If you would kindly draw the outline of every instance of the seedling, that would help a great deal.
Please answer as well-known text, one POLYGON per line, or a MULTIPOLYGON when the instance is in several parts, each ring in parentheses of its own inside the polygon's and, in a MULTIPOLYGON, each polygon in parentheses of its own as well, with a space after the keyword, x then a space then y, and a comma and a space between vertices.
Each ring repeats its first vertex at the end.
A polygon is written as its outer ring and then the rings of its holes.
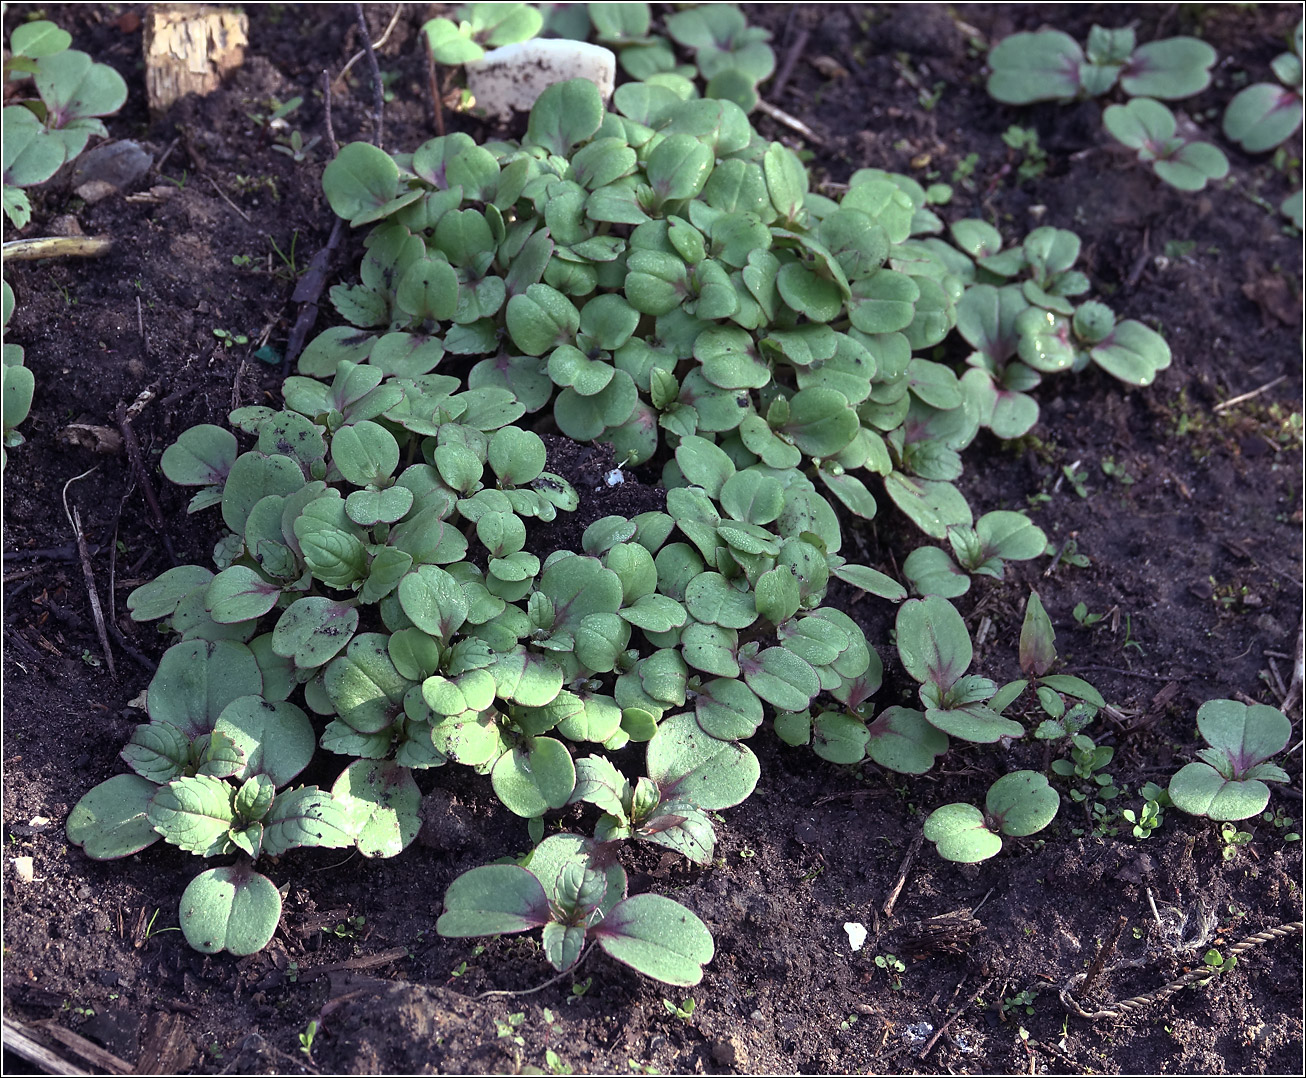
POLYGON ((612 957, 664 983, 689 986, 701 981, 703 965, 713 957, 713 942, 705 926, 691 911, 671 900, 651 893, 626 898, 626 874, 619 864, 603 861, 603 854, 591 843, 575 835, 560 834, 546 839, 531 855, 529 866, 491 865, 473 869, 457 878, 445 894, 445 910, 437 922, 437 931, 443 936, 458 937, 513 933, 542 927, 545 955, 554 967, 564 973, 578 962, 587 934, 612 957))
POLYGON ((1178 133, 1178 122, 1168 107, 1151 98, 1138 96, 1125 105, 1111 105, 1103 112, 1103 123, 1109 133, 1118 141, 1137 152, 1140 161, 1149 165, 1159 178, 1176 189, 1187 192, 1202 190, 1209 181, 1223 179, 1229 173, 1229 163, 1223 152, 1213 145, 1178 133))
POLYGON ((518 1031, 525 1021, 525 1012, 516 1012, 508 1015, 505 1020, 495 1019, 496 1034, 499 1039, 506 1039, 520 1047, 525 1046, 525 1040, 518 1031))
POLYGON ((1150 837, 1155 830, 1159 829, 1163 821, 1163 815, 1161 807, 1157 801, 1148 799, 1144 801, 1142 808, 1136 813, 1131 809, 1122 809, 1120 814, 1123 819, 1132 825, 1132 832, 1135 838, 1145 839, 1150 837))
POLYGON ((299 1050, 311 1060, 312 1058, 312 1048, 316 1036, 318 1025, 316 1020, 310 1020, 307 1025, 304 1031, 298 1035, 299 1046, 299 1050))
POLYGON ((1250 844, 1254 837, 1251 833, 1239 830, 1234 823, 1226 822, 1221 825, 1219 833, 1223 860, 1230 861, 1235 858, 1239 847, 1250 844))
POLYGON ((889 978, 891 990, 901 990, 903 986, 901 975, 905 972, 905 964, 896 956, 890 953, 883 955, 875 955, 874 964, 879 968, 885 971, 889 978))
POLYGON ((671 1000, 664 998, 662 1001, 667 1014, 682 1021, 688 1021, 692 1016, 696 1008, 695 1000, 691 997, 684 1000, 678 1005, 671 1000))
POLYGON ((1034 771, 1015 771, 997 780, 988 792, 985 811, 964 803, 953 804, 934 810, 924 823, 925 838, 936 844, 940 856, 947 860, 973 864, 996 855, 1002 848, 1002 835, 1025 837, 1042 829, 1055 817, 1060 801, 1058 794, 1048 786, 1046 777, 1034 771))
POLYGON ((1080 602, 1072 609, 1072 615, 1077 623, 1084 628, 1091 628, 1104 620, 1107 615, 1091 613, 1086 603, 1080 602))
POLYGON ((1031 1015, 1035 1013, 1034 1003, 1039 993, 1032 990, 1027 989, 1003 1000, 1002 1009, 1004 1015, 1013 1011, 1023 1010, 1026 1015, 1031 1015))
POLYGON ((1287 772, 1268 761, 1288 744, 1292 725, 1280 710, 1264 705, 1249 705, 1233 700, 1211 700, 1200 706, 1197 718, 1198 731, 1208 746, 1197 751, 1198 760, 1184 766, 1169 783, 1169 795, 1176 808, 1188 813, 1220 821, 1239 821, 1263 813, 1269 800, 1268 782, 1288 782, 1287 772))
POLYGON ((1240 144, 1248 153, 1262 153, 1281 145, 1293 136, 1301 126, 1303 113, 1303 23, 1299 22, 1293 35, 1291 51, 1280 54, 1270 65, 1279 84, 1263 82, 1247 86, 1234 96, 1227 106, 1223 119, 1223 129, 1225 136, 1240 144))
POLYGON ((243 346, 248 344, 249 340, 248 336, 241 334, 236 334, 222 328, 214 327, 213 332, 214 336, 220 341, 225 348, 230 349, 237 346, 243 346))
POLYGON ((1203 964, 1219 973, 1226 973, 1231 971, 1237 966, 1237 956, 1231 956, 1224 958, 1219 950, 1211 947, 1203 956, 1203 964))
POLYGON ((1037 131, 1032 128, 1024 128, 1013 124, 1002 136, 1002 141, 1022 156, 1017 168, 1017 174, 1022 182, 1038 179, 1046 172, 1048 161, 1046 152, 1041 148, 1037 131))

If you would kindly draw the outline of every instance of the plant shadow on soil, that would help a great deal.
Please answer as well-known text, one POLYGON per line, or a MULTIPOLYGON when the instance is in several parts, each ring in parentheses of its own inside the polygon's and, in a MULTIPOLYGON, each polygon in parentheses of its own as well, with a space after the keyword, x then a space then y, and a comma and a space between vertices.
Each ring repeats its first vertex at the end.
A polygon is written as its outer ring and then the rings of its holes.
MULTIPOLYGON (((1257 949, 1235 971, 1118 1024, 1067 1019, 1056 989, 1086 966, 1122 914, 1129 922, 1094 999, 1149 992, 1201 960, 1202 948, 1165 938, 1147 905, 1212 919, 1223 944, 1301 916, 1301 848, 1254 820, 1255 841, 1226 861, 1215 826, 1172 812, 1149 841, 1100 834, 1068 799, 1051 829, 976 867, 957 867, 921 849, 890 917, 879 912, 924 814, 940 804, 977 797, 1005 771, 1048 765, 1043 743, 960 748, 923 778, 831 765, 762 731, 751 743, 763 763, 759 790, 720 824, 719 862, 707 870, 643 849, 624 853, 633 892, 655 888, 692 907, 714 930, 718 955, 688 993, 644 980, 597 952, 573 975, 530 996, 477 996, 535 987, 553 974, 530 939, 442 940, 433 931, 441 894, 460 871, 527 847, 526 829, 475 776, 450 767, 422 775, 426 823, 417 846, 392 862, 293 853, 270 870, 288 889, 282 926, 268 950, 245 959, 195 954, 171 927, 194 860, 159 845, 123 862, 93 863, 63 841, 62 820, 81 794, 116 770, 150 671, 119 649, 116 679, 105 668, 59 495, 70 478, 97 469, 68 492, 84 520, 106 609, 142 658, 158 658, 167 641, 125 615, 127 592, 169 566, 157 527, 122 456, 102 456, 62 440, 68 422, 103 424, 148 386, 157 394, 134 424, 151 463, 190 424, 223 421, 233 405, 274 402, 280 373, 251 357, 263 336, 280 345, 294 320, 293 280, 270 243, 305 263, 332 225, 318 182, 323 155, 296 166, 247 115, 301 93, 295 126, 321 132, 320 70, 338 71, 357 47, 350 6, 251 6, 251 54, 224 89, 149 120, 139 74, 141 5, 57 5, 43 9, 85 49, 127 76, 133 96, 109 128, 168 158, 136 193, 82 206, 58 180, 37 195, 36 229, 70 213, 86 232, 115 238, 103 261, 24 264, 7 269, 20 303, 11 329, 37 376, 36 404, 5 472, 4 1013, 28 1025, 52 1019, 150 1073, 497 1072, 546 1067, 546 1050, 575 1071, 647 1072, 1296 1072, 1302 1033, 1300 941, 1257 949), (841 925, 864 922, 871 938, 853 954, 841 925), (968 1007, 922 1059, 925 1043, 959 1004, 968 1007), (873 960, 890 953, 906 965, 896 983, 873 960), (224 348, 215 327, 250 336, 249 347, 224 348), (698 1006, 682 1021, 663 1005, 692 995, 698 1006), (9 859, 33 856, 36 878, 24 883, 9 859), (308 1021, 319 1022, 311 1058, 297 1049, 308 1021), (1034 1013, 1001 1004, 1029 991, 1034 1013)), ((1040 390, 1041 423, 1017 446, 982 438, 968 451, 964 491, 977 510, 1029 507, 1058 549, 1071 541, 1089 565, 1024 563, 958 602, 977 639, 976 673, 1013 678, 1023 599, 1035 585, 1054 620, 1066 672, 1085 673, 1123 715, 1092 729, 1117 750, 1111 769, 1135 810, 1144 781, 1164 782, 1193 753, 1198 703, 1239 693, 1276 705, 1275 678, 1290 676, 1301 614, 1301 453, 1287 418, 1301 409, 1301 247, 1273 211, 1289 187, 1269 163, 1232 152, 1232 182, 1194 196, 1171 191, 1110 147, 1093 105, 1006 110, 987 99, 966 34, 942 5, 780 6, 750 8, 783 57, 801 29, 811 36, 778 103, 824 136, 811 164, 816 177, 838 182, 868 165, 954 183, 946 218, 986 216, 1011 239, 1039 223, 1074 229, 1084 238, 1083 268, 1120 315, 1160 323, 1176 359, 1148 390, 1132 390, 1098 374, 1063 377, 1040 390), (1021 182, 1001 134, 1012 123, 1035 127, 1050 155, 1045 175, 1021 182), (1086 630, 1069 616, 1076 603, 1113 616, 1086 630), (1278 379, 1264 394, 1217 414, 1215 404, 1278 379), (1134 480, 1127 484, 1101 470, 1107 460, 1134 480)), ((396 99, 386 107, 387 144, 410 149, 431 136, 414 4, 379 54, 396 99)), ((1203 37, 1254 74, 1265 71, 1298 6, 1203 7, 1203 37)), ((627 471, 616 502, 604 449, 551 443, 551 466, 569 476, 585 499, 574 522, 651 507, 661 495, 627 471)), ((993 5, 963 8, 961 17, 989 40, 1049 21, 1083 39, 1092 22, 1119 23, 1116 6, 993 5)), ((844 524, 852 557, 892 573, 911 531, 887 503, 871 527, 844 524)), ((885 704, 914 690, 888 642, 888 604, 848 591, 830 600, 862 622, 886 663, 885 704)), ((163 524, 181 561, 207 562, 215 536, 208 516, 187 518, 185 492, 162 485, 163 524)), ((333 109, 339 140, 369 137, 370 86, 361 63, 333 109)), ((1131 9, 1141 41, 1196 29, 1172 5, 1131 9)), ((1213 89, 1183 106, 1211 129, 1231 86, 1223 68, 1213 89)), ((1271 803, 1300 818, 1301 778, 1271 803)), ((368 16, 377 37, 393 9, 374 4, 368 16)), ((764 134, 789 141, 791 133, 758 116, 764 134)), ((534 537, 552 550, 577 532, 534 537)), ((5 34, 29 9, 10 4, 5 34)))

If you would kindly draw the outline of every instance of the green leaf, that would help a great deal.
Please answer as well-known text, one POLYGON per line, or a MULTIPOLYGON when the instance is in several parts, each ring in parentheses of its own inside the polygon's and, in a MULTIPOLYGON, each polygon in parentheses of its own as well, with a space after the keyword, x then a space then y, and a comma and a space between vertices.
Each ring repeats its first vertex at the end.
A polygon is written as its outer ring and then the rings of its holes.
POLYGON ((730 677, 719 677, 700 686, 695 703, 697 722, 704 732, 723 741, 733 741, 745 739, 753 735, 762 722, 763 710, 761 701, 751 688, 740 681, 730 677))
POLYGON ((69 842, 81 847, 91 860, 108 860, 132 855, 156 842, 159 837, 147 815, 151 799, 159 788, 157 784, 139 775, 117 775, 97 785, 82 797, 69 813, 65 826, 65 833, 69 842))
POLYGON ((232 777, 241 782, 257 776, 266 776, 277 788, 288 784, 311 762, 316 744, 316 736, 311 721, 301 708, 286 701, 270 702, 260 696, 252 695, 238 698, 225 707, 215 723, 214 731, 229 738, 243 757, 243 763, 232 777))
POLYGON ((279 891, 268 878, 254 871, 246 864, 206 870, 192 880, 183 893, 180 904, 179 917, 183 934, 192 948, 207 955, 225 950, 237 957, 256 953, 269 943, 280 920, 282 901, 279 891))
POLYGON ((589 139, 598 129, 603 117, 603 104, 597 87, 587 79, 576 78, 547 87, 531 109, 525 142, 544 147, 557 156, 565 156, 572 147, 589 139))
POLYGON ((184 431, 177 441, 165 450, 160 461, 161 470, 168 479, 180 485, 221 485, 226 481, 238 454, 237 440, 229 430, 209 424, 199 424, 184 431))
POLYGON ((882 711, 869 728, 869 737, 866 748, 867 754, 882 767, 902 774, 924 774, 932 768, 936 759, 947 751, 949 742, 946 735, 929 723, 920 711, 904 707, 892 706, 882 711))
POLYGON ((1208 700, 1198 709, 1197 724, 1200 734, 1215 751, 1227 760, 1234 777, 1239 777, 1284 749, 1291 736, 1291 724, 1279 709, 1260 704, 1248 705, 1232 700, 1208 700))
POLYGON ((965 673, 973 658, 972 645, 963 620, 951 603, 936 595, 920 600, 906 600, 899 609, 896 620, 897 646, 902 663, 908 674, 921 683, 935 686, 943 694, 965 673))
POLYGON ((656 894, 641 894, 620 902, 591 930, 591 934, 611 957, 646 975, 665 983, 687 987, 701 982, 703 966, 715 955, 711 933, 695 914, 675 901, 656 894))
POLYGON ((1097 365, 1120 380, 1133 385, 1146 386, 1151 384, 1158 372, 1169 367, 1171 362, 1171 351, 1163 338, 1153 330, 1134 320, 1127 320, 1116 325, 1110 334, 1091 349, 1090 356, 1097 365))
POLYGON ((466 620, 469 612, 468 599, 461 586, 449 573, 433 565, 420 565, 401 580, 398 587, 398 597, 403 610, 417 627, 446 644, 466 620))
POLYGON ((1233 821, 1252 818, 1263 811, 1271 798, 1269 788, 1259 779, 1234 780, 1226 778, 1206 762, 1192 762, 1181 768, 1170 781, 1168 791, 1171 800, 1176 808, 1191 815, 1202 816, 1219 821, 1233 821))
POLYGON ((252 569, 237 565, 223 570, 209 583, 205 599, 205 605, 214 621, 224 625, 255 620, 275 607, 282 594, 282 585, 267 580, 252 569))
POLYGON ((504 699, 529 707, 544 707, 557 696, 563 681, 563 670, 545 656, 528 652, 524 647, 518 646, 511 651, 498 656, 491 670, 498 686, 498 695, 504 699))
POLYGON ((698 622, 717 625, 727 629, 745 629, 757 619, 757 613, 753 598, 748 592, 735 587, 721 574, 714 572, 703 572, 690 581, 685 591, 685 605, 689 612, 698 622))
POLYGON ((1055 634, 1053 627, 1036 591, 1031 591, 1020 636, 1019 657, 1021 668, 1027 677, 1041 678, 1049 670, 1056 659, 1055 634))
POLYGON ((835 455, 850 443, 860 427, 858 416, 842 393, 832 389, 819 387, 799 390, 789 401, 789 418, 781 429, 791 438, 801 451, 811 456, 821 458, 835 455))
POLYGON ((273 631, 272 650, 279 656, 292 659, 299 669, 312 669, 324 665, 347 645, 358 625, 359 613, 356 606, 336 602, 326 597, 313 596, 296 600, 282 614, 273 631))
MULTIPOLYGON (((759 696, 781 711, 798 711, 806 708, 821 689, 819 679, 811 665, 784 647, 769 647, 750 657, 741 647, 740 662, 746 683, 759 696)), ((757 648, 755 643, 746 647, 757 648)))
POLYGON ((147 698, 149 715, 154 720, 171 723, 189 737, 209 732, 225 707, 239 697, 261 693, 262 676, 253 654, 242 644, 230 641, 189 640, 174 645, 165 652, 150 683, 147 698))
POLYGON ((954 738, 981 744, 992 744, 1003 738, 1019 738, 1024 736, 1024 729, 1019 723, 1005 718, 981 703, 968 703, 956 707, 944 708, 929 707, 925 712, 925 719, 933 726, 954 738))
POLYGON ((1241 90, 1230 100, 1223 118, 1223 130, 1227 138, 1239 143, 1247 153, 1260 153, 1270 150, 1289 139, 1301 127, 1303 111, 1302 99, 1290 89, 1270 83, 1256 83, 1241 90))
POLYGON ((962 803, 953 803, 935 810, 927 817, 922 830, 927 840, 935 843, 940 856, 949 861, 964 863, 976 863, 995 856, 1001 849, 1002 843, 1000 836, 987 829, 983 813, 975 806, 962 803))
POLYGON ((1047 777, 1042 773, 1029 770, 1021 770, 1004 775, 991 786, 986 797, 986 808, 989 816, 1004 834, 1015 837, 1025 837, 1045 828, 1056 815, 1060 805, 1060 798, 1057 792, 1050 788, 1047 777))
POLYGON ((38 20, 17 26, 13 30, 10 42, 10 50, 15 57, 39 58, 55 54, 69 48, 72 42, 71 35, 49 20, 38 20))
POLYGON ((344 807, 332 799, 328 793, 310 785, 282 792, 276 798, 271 809, 263 819, 264 826, 263 853, 276 857, 291 849, 305 847, 342 848, 354 845, 355 837, 350 818, 344 807))
POLYGON ((148 814, 150 822, 166 841, 186 851, 207 857, 222 854, 229 849, 228 833, 236 819, 231 799, 236 790, 224 780, 200 775, 176 779, 156 791, 150 803, 148 814))
POLYGON ((711 148, 690 134, 674 133, 663 138, 649 156, 645 166, 645 171, 658 203, 694 198, 703 190, 714 161, 714 154, 711 148))
POLYGON ((903 562, 903 572, 918 593, 924 596, 933 595, 948 599, 954 598, 966 593, 970 586, 970 577, 961 570, 947 553, 937 547, 921 546, 912 551, 903 562))
POLYGON ((963 496, 951 483, 912 478, 896 471, 885 478, 885 489, 895 504, 923 531, 932 538, 944 540, 950 527, 959 525, 970 526, 973 519, 970 509, 963 496))
POLYGON ((331 796, 348 814, 353 831, 357 834, 357 847, 363 856, 371 858, 396 856, 416 838, 421 826, 420 808, 421 794, 408 768, 386 761, 357 760, 345 769, 332 787, 331 796))
POLYGON ((460 875, 449 887, 444 896, 444 911, 437 921, 436 930, 441 936, 459 938, 520 932, 544 925, 551 920, 549 901, 539 880, 528 870, 516 864, 480 866, 460 875))
POLYGON ((480 60, 484 55, 484 49, 470 38, 470 26, 467 27, 467 33, 462 32, 459 27, 448 19, 437 17, 426 22, 421 28, 426 37, 427 44, 432 56, 437 63, 449 65, 459 65, 480 60))
POLYGON ((711 498, 719 500, 724 483, 735 474, 735 467, 727 454, 711 441, 691 434, 682 438, 676 450, 676 460, 682 472, 691 483, 703 488, 711 498))
POLYGON ((1156 97, 1170 99, 1189 97, 1204 90, 1210 83, 1210 69, 1217 60, 1216 50, 1202 40, 1192 37, 1173 37, 1146 43, 1133 51, 1120 73, 1120 83, 1123 90, 1132 97, 1156 97))
POLYGON ((730 807, 743 801, 755 788, 760 771, 757 759, 746 747, 735 742, 720 740, 704 732, 693 715, 685 713, 664 719, 648 744, 647 767, 649 776, 661 786, 664 798, 685 798, 702 809, 709 811, 730 807))
POLYGON ((325 168, 322 179, 323 188, 329 204, 336 215, 350 221, 355 227, 376 219, 380 211, 395 199, 400 170, 391 157, 371 143, 353 142, 341 148, 340 152, 325 168))
POLYGON ((1020 33, 1011 35, 994 45, 987 56, 990 70, 987 86, 990 95, 1002 103, 1020 105, 1041 101, 1074 99, 1080 89, 1080 70, 1084 60, 1083 52, 1073 38, 1063 32, 1050 30, 1036 33, 1020 33))
POLYGON ((812 725, 812 748, 816 755, 831 762, 848 765, 856 764, 864 758, 868 739, 867 726, 855 716, 839 712, 823 711, 818 713, 812 725))
POLYGON ((539 816, 549 809, 561 808, 567 804, 575 787, 576 773, 571 757, 563 743, 549 737, 533 737, 501 756, 493 768, 491 779, 496 795, 515 814, 527 818, 539 816))

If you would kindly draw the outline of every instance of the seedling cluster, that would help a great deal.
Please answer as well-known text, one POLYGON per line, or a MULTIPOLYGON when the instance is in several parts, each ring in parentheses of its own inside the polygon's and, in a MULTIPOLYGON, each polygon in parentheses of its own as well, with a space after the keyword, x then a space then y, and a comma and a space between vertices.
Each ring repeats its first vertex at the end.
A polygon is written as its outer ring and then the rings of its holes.
MULTIPOLYGON (((527 822, 534 848, 521 862, 475 867, 450 885, 436 929, 450 938, 541 930, 544 955, 558 971, 572 970, 591 941, 613 958, 668 984, 694 986, 715 949, 708 928, 685 906, 657 894, 629 894, 618 851, 624 841, 655 843, 709 866, 716 846, 714 815, 751 795, 760 763, 745 743, 770 718, 779 737, 831 761, 921 775, 956 743, 1023 738, 1026 727, 1003 714, 1029 688, 1047 718, 1038 736, 1075 741, 1105 701, 1083 679, 1055 673, 1051 621, 1033 594, 1019 648, 1024 679, 1003 687, 971 673, 972 639, 949 597, 1049 550, 1046 536, 1019 512, 974 513, 958 487, 963 453, 982 428, 1013 438, 1037 421, 1032 390, 1045 375, 1096 365, 1129 385, 1146 386, 1171 360, 1163 338, 1090 299, 1074 233, 1042 227, 1012 246, 986 221, 943 222, 915 180, 876 169, 858 170, 839 199, 814 192, 798 154, 754 131, 744 107, 771 50, 730 6, 673 14, 666 28, 707 80, 706 97, 667 41, 652 38, 646 5, 590 5, 593 31, 618 47, 627 74, 608 111, 591 82, 560 82, 538 98, 520 142, 446 135, 398 155, 361 142, 344 146, 322 176, 331 209, 367 234, 357 281, 330 290, 341 322, 309 342, 277 408, 256 405, 187 431, 162 456, 165 476, 195 490, 189 509, 221 514, 213 567, 178 566, 130 594, 132 618, 160 622, 175 638, 148 690, 148 716, 122 754, 132 771, 94 787, 71 813, 67 835, 95 859, 132 855, 160 838, 202 857, 236 856, 236 863, 203 871, 182 896, 181 929, 196 949, 247 954, 265 946, 280 917, 280 893, 253 865, 301 846, 355 847, 366 858, 398 855, 420 830, 418 772, 459 764, 485 776, 503 805, 527 822), (582 505, 531 427, 547 419, 573 441, 610 443, 623 467, 661 480, 667 509, 592 520, 574 551, 540 549, 539 528, 582 505), (909 557, 905 583, 845 557, 841 519, 873 520, 883 497, 952 553, 928 546, 909 557), (884 669, 858 623, 825 599, 836 581, 896 606, 896 653, 918 686, 918 707, 874 704, 884 669), (592 805, 592 834, 544 833, 546 814, 592 805), (329 788, 293 785, 306 766, 339 755, 340 775, 329 788), (938 349, 955 330, 974 350, 959 374, 938 349)), ((1019 770, 992 785, 984 806, 944 805, 924 825, 944 858, 976 862, 1049 825, 1061 801, 1043 773, 1019 770)), ((433 47, 468 51, 540 28, 521 5, 478 5, 429 32, 433 47)))
MULTIPOLYGON (((2 70, 6 104, 3 110, 3 210, 14 228, 23 228, 31 221, 32 207, 25 189, 47 181, 65 164, 79 156, 92 136, 108 137, 101 118, 119 110, 126 100, 127 88, 123 79, 108 65, 93 62, 87 54, 70 48, 71 36, 47 20, 36 20, 14 28, 2 70), (29 83, 36 97, 22 96, 29 83)), ((23 347, 7 342, 8 333, 3 348, 3 447, 0 451, 0 469, 4 464, 4 449, 20 446, 25 441, 16 428, 28 417, 35 388, 35 378, 25 364, 23 347)), ((15 308, 15 296, 7 280, 3 283, 3 323, 6 329, 15 308)))

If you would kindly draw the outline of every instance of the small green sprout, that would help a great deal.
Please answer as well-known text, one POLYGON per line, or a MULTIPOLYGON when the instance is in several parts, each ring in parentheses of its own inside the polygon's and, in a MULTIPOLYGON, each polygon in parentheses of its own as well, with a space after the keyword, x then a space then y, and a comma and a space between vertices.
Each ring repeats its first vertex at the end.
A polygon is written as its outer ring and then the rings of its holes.
POLYGON ((1091 628, 1105 619, 1107 615, 1091 613, 1086 603, 1080 602, 1072 609, 1072 615, 1077 623, 1084 628, 1091 628))
POLYGON ((1284 749, 1291 735, 1291 723, 1281 711, 1265 705, 1249 705, 1233 700, 1211 700, 1199 707, 1197 718, 1198 731, 1209 747, 1197 751, 1198 760, 1184 766, 1169 783, 1169 795, 1175 806, 1186 813, 1219 821, 1246 820, 1263 812, 1271 796, 1266 782, 1288 782, 1288 774, 1269 760, 1284 749))
POLYGON ((225 348, 230 349, 236 346, 241 346, 249 344, 249 339, 247 335, 233 333, 223 328, 215 327, 213 331, 214 336, 220 341, 225 348))
POLYGON ((1208 967, 1221 973, 1231 972, 1236 966, 1238 961, 1236 956, 1230 956, 1225 959, 1217 948, 1211 948, 1203 955, 1202 962, 1208 967))
POLYGON ((317 1034, 318 1024, 316 1020, 310 1020, 307 1025, 304 1031, 298 1034, 299 1050, 311 1060, 312 1056, 312 1048, 317 1034))
POLYGON ((1004 1015, 1013 1011, 1023 1010, 1026 1015, 1031 1015, 1035 1013, 1034 1003, 1038 995, 1036 991, 1025 989, 1013 996, 1003 999, 1002 1010, 1004 1015))
POLYGON ((905 964, 895 955, 889 953, 882 955, 875 955, 874 964, 888 974, 891 990, 901 990, 903 986, 901 974, 905 972, 905 964))
POLYGON ((684 1000, 678 1005, 671 1000, 663 998, 662 1002, 667 1014, 682 1021, 688 1021, 692 1016, 696 1008, 696 1001, 692 997, 684 1000))

